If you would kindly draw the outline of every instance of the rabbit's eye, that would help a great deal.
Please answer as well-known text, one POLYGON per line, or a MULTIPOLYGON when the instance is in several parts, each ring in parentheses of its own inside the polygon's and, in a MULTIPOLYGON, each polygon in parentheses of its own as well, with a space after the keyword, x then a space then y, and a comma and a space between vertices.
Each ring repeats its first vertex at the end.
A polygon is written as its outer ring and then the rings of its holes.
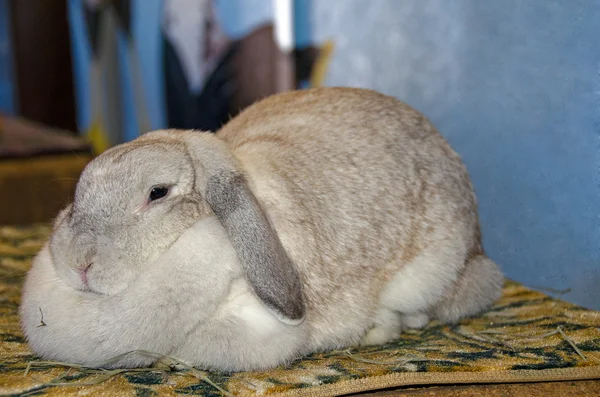
POLYGON ((159 199, 162 198, 168 194, 169 189, 166 187, 153 187, 151 191, 149 197, 149 201, 154 201, 159 199))

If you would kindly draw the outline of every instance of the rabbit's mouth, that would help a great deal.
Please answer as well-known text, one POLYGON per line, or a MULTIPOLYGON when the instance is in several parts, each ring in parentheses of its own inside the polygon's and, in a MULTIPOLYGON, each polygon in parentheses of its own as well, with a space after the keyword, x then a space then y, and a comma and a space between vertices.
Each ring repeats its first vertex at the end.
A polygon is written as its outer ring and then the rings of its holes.
POLYGON ((80 279, 82 283, 86 289, 89 289, 88 278, 87 273, 90 268, 93 264, 93 262, 90 263, 82 266, 78 268, 78 271, 80 279))
POLYGON ((78 291, 88 293, 100 295, 106 295, 101 292, 94 290, 90 285, 90 280, 88 274, 88 272, 92 266, 94 262, 75 268, 73 272, 77 280, 77 284, 78 284, 76 288, 78 291))

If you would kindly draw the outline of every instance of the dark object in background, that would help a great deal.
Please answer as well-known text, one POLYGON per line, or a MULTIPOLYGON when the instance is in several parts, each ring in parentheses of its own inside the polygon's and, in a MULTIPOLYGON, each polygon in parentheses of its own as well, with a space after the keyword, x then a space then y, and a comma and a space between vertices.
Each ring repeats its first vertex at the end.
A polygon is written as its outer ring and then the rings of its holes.
POLYGON ((277 92, 278 61, 281 54, 274 38, 273 26, 269 24, 259 27, 241 39, 231 44, 207 79, 200 93, 196 94, 191 91, 178 56, 169 40, 164 39, 164 59, 166 102, 169 128, 198 129, 206 131, 216 131, 232 117, 254 102, 277 92))
MULTIPOLYGON (((201 92, 197 94, 190 92, 189 86, 177 53, 169 41, 164 38, 164 59, 166 102, 169 128, 196 129, 207 131, 215 131, 246 107, 259 100, 278 92, 278 74, 282 72, 280 66, 281 57, 287 56, 280 51, 274 39, 273 25, 269 24, 257 28, 241 39, 232 43, 208 78, 201 92)), ((309 80, 314 64, 319 55, 319 49, 312 47, 308 47, 300 50, 294 50, 292 54, 295 70, 294 80, 289 86, 300 88, 301 83, 309 80)))
MULTIPOLYGON (((237 90, 231 100, 232 116, 257 101, 280 91, 279 82, 280 74, 286 72, 280 68, 280 59, 285 56, 280 50, 275 40, 275 33, 272 23, 257 28, 238 41, 238 49, 233 60, 234 72, 237 90)), ((285 85, 292 87, 292 81, 285 85)), ((293 75, 288 77, 293 80, 293 75)))
POLYGON ((310 80, 314 65, 320 54, 320 50, 315 47, 306 47, 301 49, 294 49, 293 53, 294 61, 295 78, 296 88, 302 88, 301 86, 304 82, 308 82, 310 80))
POLYGON ((10 0, 11 34, 14 53, 14 66, 16 81, 16 104, 20 116, 52 126, 76 132, 76 124, 74 98, 74 90, 67 7, 67 0, 10 0))
POLYGON ((231 46, 207 80, 201 92, 197 94, 191 92, 176 51, 168 40, 164 39, 164 58, 166 107, 169 127, 183 129, 197 129, 205 131, 215 131, 225 123, 233 112, 230 105, 231 99, 236 89, 236 83, 233 77, 232 58, 237 48, 236 44, 231 46))

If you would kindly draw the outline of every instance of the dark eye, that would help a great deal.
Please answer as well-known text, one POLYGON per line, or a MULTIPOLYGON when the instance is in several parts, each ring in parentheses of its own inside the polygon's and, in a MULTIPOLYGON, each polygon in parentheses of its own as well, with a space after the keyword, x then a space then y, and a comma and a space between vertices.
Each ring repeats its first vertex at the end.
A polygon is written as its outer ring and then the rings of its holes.
POLYGON ((149 197, 149 201, 153 201, 162 198, 168 194, 169 189, 166 187, 153 187, 151 191, 149 197))

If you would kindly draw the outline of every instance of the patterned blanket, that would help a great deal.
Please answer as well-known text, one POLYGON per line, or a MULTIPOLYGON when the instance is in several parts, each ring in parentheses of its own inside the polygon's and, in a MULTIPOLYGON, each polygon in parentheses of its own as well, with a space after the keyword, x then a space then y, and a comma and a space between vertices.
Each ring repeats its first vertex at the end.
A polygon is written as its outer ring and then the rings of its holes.
POLYGON ((450 327, 433 322, 423 330, 406 332, 401 338, 383 346, 336 351, 304 357, 288 366, 266 371, 230 373, 205 372, 185 365, 172 358, 162 357, 153 368, 109 371, 84 368, 67 363, 43 363, 29 351, 19 327, 18 310, 22 281, 32 259, 51 231, 47 226, 0 227, 0 394, 21 395, 69 395, 78 393, 113 396, 125 395, 152 396, 198 395, 205 396, 235 395, 330 396, 408 385, 515 382, 590 379, 600 379, 600 312, 585 309, 531 290, 515 282, 507 281, 502 298, 488 313, 450 327))

